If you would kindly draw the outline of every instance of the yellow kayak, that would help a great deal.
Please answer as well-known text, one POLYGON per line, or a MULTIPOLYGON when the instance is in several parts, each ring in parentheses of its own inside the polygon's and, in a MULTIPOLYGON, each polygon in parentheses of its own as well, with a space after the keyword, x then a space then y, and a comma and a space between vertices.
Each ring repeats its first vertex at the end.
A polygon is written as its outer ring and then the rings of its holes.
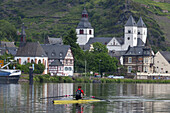
POLYGON ((56 104, 69 104, 82 103, 96 102, 102 101, 103 100, 95 99, 83 99, 85 100, 79 99, 81 100, 53 100, 53 103, 56 104))

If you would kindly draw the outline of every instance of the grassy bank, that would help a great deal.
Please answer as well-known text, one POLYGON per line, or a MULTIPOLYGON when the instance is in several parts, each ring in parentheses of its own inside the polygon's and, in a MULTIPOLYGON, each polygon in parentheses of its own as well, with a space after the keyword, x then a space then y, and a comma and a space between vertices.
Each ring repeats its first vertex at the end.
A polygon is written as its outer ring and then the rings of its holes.
MULTIPOLYGON (((35 75, 34 78, 34 82, 47 83, 170 83, 170 80, 140 80, 136 79, 138 80, 134 79, 117 79, 103 78, 99 78, 91 77, 93 78, 87 77, 74 77, 76 78, 68 77, 55 76, 43 75, 35 75)), ((28 82, 29 78, 27 74, 27 77, 25 74, 23 78, 21 75, 21 79, 26 79, 21 81, 23 81, 27 80, 28 82)))

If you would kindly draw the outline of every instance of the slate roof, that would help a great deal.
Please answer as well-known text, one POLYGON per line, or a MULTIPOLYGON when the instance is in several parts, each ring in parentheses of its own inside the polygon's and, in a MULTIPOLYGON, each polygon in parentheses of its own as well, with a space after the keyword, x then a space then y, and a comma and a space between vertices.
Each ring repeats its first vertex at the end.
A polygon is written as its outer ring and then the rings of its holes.
POLYGON ((109 55, 112 57, 117 57, 115 58, 120 59, 120 57, 124 55, 126 52, 127 51, 109 51, 109 55))
POLYGON ((63 66, 65 64, 63 64, 58 60, 54 60, 55 61, 51 62, 51 64, 48 65, 50 66, 63 66))
POLYGON ((27 57, 47 57, 46 53, 45 52, 39 43, 40 42, 27 42, 26 44, 21 47, 20 46, 17 52, 16 56, 27 57))
POLYGON ((138 22, 137 21, 137 26, 140 27, 146 27, 146 26, 141 17, 140 18, 138 22))
POLYGON ((137 46, 145 46, 145 43, 139 38, 137 38, 137 46))
MULTIPOLYGON (((88 20, 88 17, 82 17, 77 27, 78 29, 83 28, 92 28, 91 24, 88 20)), ((88 14, 85 8, 82 13, 83 14, 88 14)))
POLYGON ((109 43, 111 41, 112 37, 93 37, 95 38, 90 38, 88 42, 87 41, 86 45, 80 45, 80 48, 84 50, 89 50, 90 49, 90 45, 96 42, 99 42, 105 45, 109 43))
POLYGON ((15 47, 15 46, 14 42, 10 42, 0 41, 0 47, 15 47))
POLYGON ((65 45, 55 44, 43 44, 41 45, 45 52, 48 57, 48 58, 52 59, 50 58, 57 59, 64 59, 70 47, 69 45, 65 45))
POLYGON ((46 42, 44 43, 49 44, 63 44, 63 42, 62 38, 54 38, 48 37, 46 42))
POLYGON ((8 47, 7 50, 8 50, 8 54, 10 54, 14 56, 16 55, 17 51, 18 48, 14 47, 8 47))
POLYGON ((123 56, 149 56, 153 53, 151 53, 151 49, 143 46, 136 46, 134 47, 129 47, 127 51, 123 56))
POLYGON ((166 51, 160 51, 160 52, 169 63, 170 63, 170 52, 166 51))
POLYGON ((96 42, 99 42, 105 45, 109 43, 112 39, 114 37, 93 37, 95 38, 90 38, 88 42, 86 43, 88 44, 92 44, 96 42))
POLYGON ((137 25, 133 17, 131 16, 133 15, 131 15, 128 20, 126 24, 124 25, 127 26, 137 26, 137 25))
POLYGON ((122 37, 116 37, 116 39, 121 45, 124 44, 124 38, 122 37))

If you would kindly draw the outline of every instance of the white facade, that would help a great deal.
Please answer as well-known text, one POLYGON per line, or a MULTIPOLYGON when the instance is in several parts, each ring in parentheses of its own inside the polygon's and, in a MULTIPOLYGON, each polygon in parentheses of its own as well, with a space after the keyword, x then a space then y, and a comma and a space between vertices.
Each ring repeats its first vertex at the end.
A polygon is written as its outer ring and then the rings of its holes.
POLYGON ((155 72, 158 73, 170 73, 170 64, 159 51, 155 54, 154 61, 155 72))
POLYGON ((78 37, 77 42, 79 45, 85 45, 89 40, 89 39, 94 37, 94 29, 84 28, 80 29, 76 29, 77 37, 78 37))
POLYGON ((64 60, 64 72, 63 72, 65 76, 73 76, 74 68, 74 61, 73 56, 71 50, 72 49, 69 49, 66 56, 64 60))
POLYGON ((41 63, 44 64, 45 68, 44 72, 42 73, 47 74, 47 71, 48 67, 47 69, 48 65, 48 57, 15 57, 14 60, 18 61, 21 65, 25 65, 27 63, 31 63, 32 61, 36 63, 37 65, 39 61, 41 63))
POLYGON ((123 50, 127 50, 129 46, 132 47, 137 46, 137 26, 125 26, 124 35, 124 41, 123 50))
POLYGON ((145 27, 139 27, 137 28, 138 32, 137 30, 138 38, 139 38, 145 43, 146 43, 147 35, 147 28, 145 27))

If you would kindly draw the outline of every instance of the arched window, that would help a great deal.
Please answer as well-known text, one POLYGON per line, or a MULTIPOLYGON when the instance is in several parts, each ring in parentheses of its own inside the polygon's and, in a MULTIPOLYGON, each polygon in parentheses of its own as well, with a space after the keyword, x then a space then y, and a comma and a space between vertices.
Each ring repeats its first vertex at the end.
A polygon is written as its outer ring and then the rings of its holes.
POLYGON ((128 33, 131 33, 131 30, 128 30, 128 33))
POLYGON ((41 64, 41 60, 39 58, 38 64, 41 64))
POLYGON ((130 40, 130 37, 126 38, 129 40, 130 40))
POLYGON ((32 58, 31 63, 34 63, 33 59, 32 58))
POLYGON ((89 34, 92 34, 91 30, 89 30, 89 34))

